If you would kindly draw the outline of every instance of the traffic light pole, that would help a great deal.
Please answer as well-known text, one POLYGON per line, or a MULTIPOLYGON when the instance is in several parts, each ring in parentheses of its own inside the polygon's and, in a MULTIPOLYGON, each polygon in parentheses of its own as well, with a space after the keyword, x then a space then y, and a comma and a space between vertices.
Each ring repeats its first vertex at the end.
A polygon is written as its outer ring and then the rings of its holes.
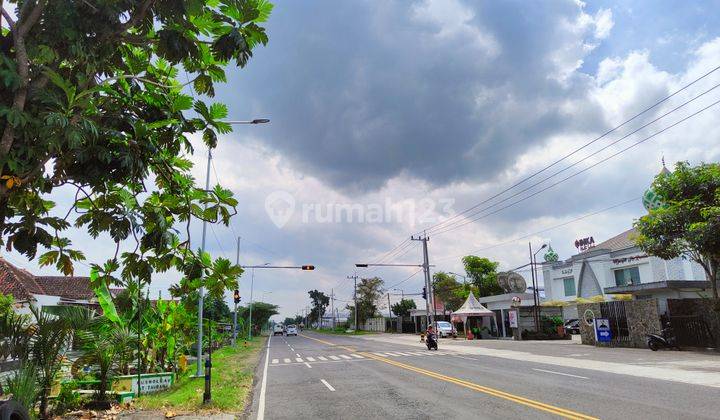
POLYGON ((354 281, 354 291, 353 295, 354 303, 354 330, 357 331, 358 329, 358 316, 357 295, 357 280, 358 276, 356 275, 352 275, 354 276, 347 276, 348 279, 353 279, 354 281))
POLYGON ((429 260, 427 246, 428 236, 417 237, 411 237, 411 240, 418 241, 422 241, 423 247, 423 267, 425 278, 425 286, 427 291, 426 302, 426 320, 427 326, 430 326, 434 320, 431 315, 430 309, 432 304, 434 308, 434 302, 432 302, 434 294, 432 290, 430 277, 429 266, 429 260))
MULTIPOLYGON (((232 343, 233 347, 236 343, 237 335, 237 311, 239 300, 239 292, 236 290, 233 297, 234 299, 233 325, 232 343)), ((237 242, 236 261, 236 265, 239 265, 240 243, 241 237, 238 235, 237 242)))
MULTIPOLYGON (((201 286, 199 290, 198 311, 198 325, 197 352, 196 376, 200 377, 203 376, 203 321, 204 289, 204 277, 201 281, 201 286)), ((210 175, 210 171, 212 156, 212 149, 208 148, 207 166, 205 190, 209 190, 210 175)), ((207 221, 203 219, 202 228, 202 235, 200 252, 203 253, 205 249, 207 221)), ((204 208, 207 209, 207 203, 205 203, 204 208)))

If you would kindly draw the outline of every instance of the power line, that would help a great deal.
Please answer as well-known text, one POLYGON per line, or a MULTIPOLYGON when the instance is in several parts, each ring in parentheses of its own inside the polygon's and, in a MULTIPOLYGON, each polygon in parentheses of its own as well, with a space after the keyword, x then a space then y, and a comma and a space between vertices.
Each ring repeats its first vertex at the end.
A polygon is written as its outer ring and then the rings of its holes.
POLYGON ((419 273, 423 271, 423 268, 420 268, 412 274, 407 277, 399 282, 396 283, 390 286, 386 287, 387 290, 389 290, 405 282, 413 277, 419 273))
POLYGON ((640 196, 634 198, 591 213, 586 214, 581 216, 556 225, 531 233, 508 240, 494 245, 471 251, 466 253, 447 257, 438 258, 434 261, 443 261, 464 255, 476 253, 492 249, 502 246, 514 243, 520 240, 556 229, 587 218, 594 216, 631 203, 640 200, 640 196))
POLYGON ((450 229, 444 231, 436 232, 435 235, 441 234, 495 214, 503 210, 513 206, 521 202, 533 197, 583 173, 623 153, 632 148, 637 146, 692 118, 712 107, 720 103, 720 99, 707 106, 646 137, 591 165, 564 178, 540 190, 496 210, 472 219, 467 220, 463 223, 455 226, 450 229))
POLYGON ((451 221, 498 197, 516 187, 540 174, 594 143, 602 139, 643 115, 702 80, 713 73, 720 69, 719 65, 684 86, 644 109, 639 113, 635 115, 590 141, 579 147, 557 160, 513 184, 509 187, 479 203, 427 229, 428 232, 439 228, 452 222, 451 221))
MULTIPOLYGON (((714 90, 720 86, 720 84, 716 84, 711 88, 660 116, 631 132, 598 150, 588 155, 566 167, 539 181, 515 193, 481 209, 473 212, 473 215, 478 214, 509 200, 519 195, 572 168, 594 156, 647 127, 665 117, 677 111, 688 104, 698 99, 714 90)), ((467 220, 458 220, 451 224, 439 228, 434 234, 436 235, 450 231, 467 224, 467 220)), ((677 123, 655 134, 656 135, 678 124, 677 123)), ((691 117, 697 115, 692 113, 691 117)), ((686 121, 684 119, 679 122, 686 121)))

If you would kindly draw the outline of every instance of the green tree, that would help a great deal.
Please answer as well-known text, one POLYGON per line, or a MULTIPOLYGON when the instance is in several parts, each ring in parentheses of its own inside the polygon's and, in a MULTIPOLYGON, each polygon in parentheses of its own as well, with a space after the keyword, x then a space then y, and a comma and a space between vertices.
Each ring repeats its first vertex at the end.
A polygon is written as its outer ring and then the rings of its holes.
POLYGON ((311 303, 312 307, 309 316, 310 322, 318 322, 319 320, 325 313, 327 306, 329 306, 330 301, 329 297, 322 292, 316 290, 312 290, 308 292, 311 299, 311 303))
POLYGON ((268 43, 263 24, 273 8, 266 0, 202 0, 180 1, 132 0, 119 1, 9 0, 0 2, 2 10, 0 41, 0 243, 34 260, 39 248, 47 251, 38 258, 41 265, 54 265, 65 274, 73 274, 74 262, 86 258, 64 235, 71 226, 88 231, 95 238, 108 237, 116 244, 116 252, 105 261, 92 264, 93 286, 114 283, 126 286, 131 281, 150 282, 152 273, 175 269, 184 274, 178 286, 185 293, 199 288, 202 282, 210 294, 218 295, 236 287, 241 270, 223 258, 213 260, 209 254, 192 249, 188 227, 192 219, 228 224, 237 203, 230 191, 217 186, 208 190, 197 187, 191 173, 193 148, 188 136, 199 133, 206 147, 216 148, 218 135, 230 132, 225 104, 206 102, 215 93, 215 85, 226 81, 225 68, 232 63, 245 67, 255 47, 268 43), (72 189, 75 198, 69 208, 56 209, 49 197, 57 188, 72 189), (196 99, 185 93, 188 83, 202 98, 196 99), (120 254, 120 244, 131 240, 135 246, 120 254))
POLYGON ((400 301, 390 306, 392 311, 395 315, 405 317, 410 315, 410 309, 416 309, 416 305, 414 301, 410 299, 401 299, 400 301))
POLYGON ((686 162, 678 162, 673 173, 663 173, 656 177, 652 185, 653 190, 661 199, 663 204, 635 222, 638 233, 636 240, 639 247, 649 254, 665 259, 681 257, 689 258, 702 266, 712 286, 712 296, 716 303, 716 309, 720 312, 720 299, 718 299, 718 272, 720 265, 720 164, 703 164, 693 167, 686 162))
POLYGON ((5 295, 1 293, 0 294, 0 316, 8 312, 9 312, 13 309, 14 299, 12 295, 11 294, 5 295))
MULTIPOLYGON (((251 305, 253 306, 252 317, 252 326, 259 329, 266 325, 271 316, 278 314, 277 308, 279 306, 263 302, 255 302, 251 305)), ((238 317, 246 320, 249 316, 249 309, 246 305, 242 307, 238 307, 238 317)))
MULTIPOLYGON (((358 324, 361 325, 369 318, 374 317, 378 312, 378 308, 377 303, 383 295, 382 290, 384 282, 380 277, 373 277, 371 278, 361 279, 357 286, 358 324)), ((350 310, 350 322, 353 323, 355 315, 355 307, 348 304, 346 308, 350 310)))
POLYGON ((467 276, 471 279, 471 283, 477 288, 478 293, 478 297, 488 296, 503 293, 503 292, 497 281, 497 268, 500 263, 492 261, 487 258, 469 255, 462 258, 462 260, 467 276))
POLYGON ((462 284, 457 281, 453 275, 443 272, 437 272, 433 274, 433 290, 438 299, 445 303, 446 310, 452 311, 456 310, 463 304, 464 300, 462 296, 459 292, 462 288, 462 284))

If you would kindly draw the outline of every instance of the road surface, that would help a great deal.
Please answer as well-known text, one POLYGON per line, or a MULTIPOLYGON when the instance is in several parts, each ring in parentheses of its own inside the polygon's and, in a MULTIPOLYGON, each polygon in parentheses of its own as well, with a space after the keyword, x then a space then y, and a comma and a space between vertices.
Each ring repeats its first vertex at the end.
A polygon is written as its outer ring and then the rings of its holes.
POLYGON ((252 419, 454 419, 569 418, 636 419, 695 418, 718 419, 720 411, 720 390, 716 388, 612 373, 494 357, 468 355, 444 348, 442 339, 439 351, 431 352, 416 346, 313 333, 306 331, 298 337, 272 336, 262 357, 250 415, 252 419))

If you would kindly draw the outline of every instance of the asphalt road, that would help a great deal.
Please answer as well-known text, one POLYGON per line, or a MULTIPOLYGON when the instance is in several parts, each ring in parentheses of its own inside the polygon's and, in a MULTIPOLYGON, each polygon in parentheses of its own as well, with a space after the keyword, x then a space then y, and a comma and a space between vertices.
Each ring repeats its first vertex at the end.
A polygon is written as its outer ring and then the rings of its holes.
POLYGON ((400 344, 391 344, 354 338, 304 332, 298 337, 273 337, 261 360, 260 378, 255 387, 251 418, 266 419, 403 419, 534 418, 673 419, 705 418, 714 419, 720 418, 720 391, 716 388, 694 385, 493 357, 471 357, 443 349, 443 340, 437 353, 400 344))

